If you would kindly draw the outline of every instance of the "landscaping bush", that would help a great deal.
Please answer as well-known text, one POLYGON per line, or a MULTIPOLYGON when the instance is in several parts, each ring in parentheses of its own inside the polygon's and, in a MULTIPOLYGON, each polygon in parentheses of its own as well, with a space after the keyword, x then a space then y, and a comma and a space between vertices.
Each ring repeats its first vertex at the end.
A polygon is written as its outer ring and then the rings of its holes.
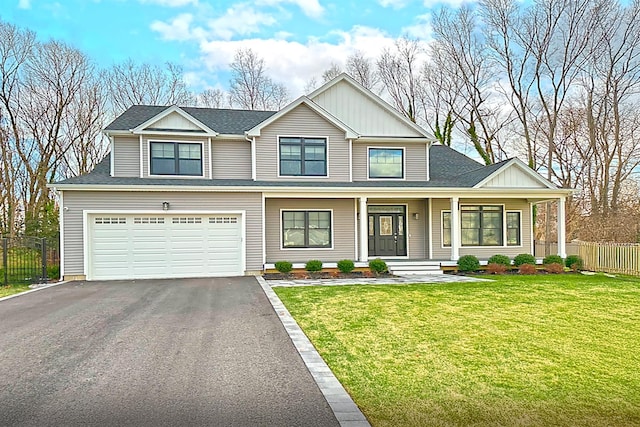
POLYGON ((514 264, 517 268, 524 264, 530 264, 535 266, 536 262, 536 260, 534 256, 530 254, 525 253, 517 255, 514 259, 514 264))
POLYGON ((60 266, 58 265, 48 265, 47 268, 47 276, 49 280, 58 280, 60 277, 60 266))
POLYGON ((561 256, 557 255, 548 255, 543 259, 543 263, 544 265, 553 264, 555 263, 563 265, 564 261, 561 256))
POLYGON ((487 272, 491 274, 503 274, 507 271, 507 266, 501 263, 489 263, 487 266, 487 272))
POLYGON ((275 267, 280 273, 284 273, 284 274, 288 273, 292 271, 292 263, 287 261, 278 261, 275 263, 275 267))
POLYGON ((355 267, 353 260, 345 259, 337 262, 337 267, 340 272, 345 273, 349 273, 353 271, 355 267))
POLYGON ((545 263, 544 267, 547 272, 550 273, 555 274, 559 274, 564 273, 564 265, 561 263, 545 263))
POLYGON ((519 274, 528 275, 532 275, 537 274, 537 270, 535 266, 535 265, 528 263, 524 263, 519 266, 519 274))
POLYGON ((460 257, 457 263, 459 271, 466 272, 470 272, 478 270, 480 268, 480 264, 478 258, 473 255, 465 255, 460 257))
POLYGON ((568 255, 565 261, 565 265, 573 271, 575 272, 583 269, 583 261, 581 257, 577 255, 568 255))
POLYGON ((371 260, 368 264, 371 271, 377 274, 380 274, 388 272, 388 268, 386 262, 378 258, 377 259, 371 260))
POLYGON ((488 264, 499 264, 508 267, 511 265, 511 261, 509 257, 505 255, 497 254, 492 256, 488 259, 488 264))
POLYGON ((305 269, 310 272, 318 272, 322 270, 322 261, 318 260, 310 260, 305 264, 305 269))

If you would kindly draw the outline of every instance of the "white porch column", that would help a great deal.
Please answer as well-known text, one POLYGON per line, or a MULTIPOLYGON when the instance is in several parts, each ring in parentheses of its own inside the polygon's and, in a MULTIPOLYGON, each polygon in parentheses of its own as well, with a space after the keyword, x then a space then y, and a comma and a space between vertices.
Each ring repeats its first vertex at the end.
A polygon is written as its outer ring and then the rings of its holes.
POLYGON ((367 197, 359 197, 359 219, 360 217, 359 226, 359 261, 364 262, 368 261, 368 224, 367 201, 367 197))
POLYGON ((558 255, 565 259, 567 255, 566 252, 566 232, 565 228, 566 224, 566 216, 565 207, 566 197, 561 197, 558 199, 557 216, 557 227, 558 249, 558 255))
POLYGON ((459 197, 451 197, 451 260, 456 262, 459 258, 460 234, 460 225, 459 202, 459 197))

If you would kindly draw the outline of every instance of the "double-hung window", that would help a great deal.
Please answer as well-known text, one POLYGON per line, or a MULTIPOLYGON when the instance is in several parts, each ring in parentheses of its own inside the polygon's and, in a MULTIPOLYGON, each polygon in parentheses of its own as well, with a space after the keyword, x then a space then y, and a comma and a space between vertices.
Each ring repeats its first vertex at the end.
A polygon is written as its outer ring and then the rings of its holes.
POLYGON ((279 139, 280 173, 281 176, 327 176, 327 142, 325 138, 282 137, 279 139))
POLYGON ((400 148, 368 148, 369 176, 370 179, 404 179, 404 150, 400 148))
MULTIPOLYGON (((505 241, 503 237, 503 218, 506 218, 506 246, 517 246, 521 244, 521 239, 520 212, 503 212, 502 206, 461 206, 460 218, 461 246, 503 246, 505 241)), ((451 219, 451 212, 447 211, 442 211, 442 243, 445 248, 451 246, 451 229, 453 225, 451 219)))
POLYGON ((282 211, 282 234, 283 248, 330 248, 332 244, 331 237, 331 211, 282 211))
POLYGON ((202 144, 196 143, 160 142, 150 142, 150 175, 173 175, 196 176, 202 176, 202 144))

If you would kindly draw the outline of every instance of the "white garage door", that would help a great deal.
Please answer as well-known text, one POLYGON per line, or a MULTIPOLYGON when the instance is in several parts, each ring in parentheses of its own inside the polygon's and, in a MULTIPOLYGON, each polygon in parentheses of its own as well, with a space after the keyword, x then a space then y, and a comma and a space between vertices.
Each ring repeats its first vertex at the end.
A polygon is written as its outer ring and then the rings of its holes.
POLYGON ((214 215, 129 215, 108 214, 89 216, 89 278, 94 280, 103 279, 129 279, 228 276, 243 274, 243 258, 241 216, 225 214, 214 215))

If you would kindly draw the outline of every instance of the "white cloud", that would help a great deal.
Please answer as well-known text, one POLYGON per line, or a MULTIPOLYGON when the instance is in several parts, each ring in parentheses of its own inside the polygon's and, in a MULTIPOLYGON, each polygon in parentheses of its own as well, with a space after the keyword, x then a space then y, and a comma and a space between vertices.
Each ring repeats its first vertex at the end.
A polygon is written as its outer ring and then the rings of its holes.
POLYGON ((189 5, 194 5, 194 6, 198 4, 198 0, 140 0, 141 3, 148 4, 153 4, 161 6, 170 7, 181 7, 189 5))
POLYGON ((187 13, 181 14, 176 17, 168 24, 161 21, 154 21, 150 27, 153 31, 159 32, 163 39, 168 40, 173 40, 182 41, 187 40, 193 37, 190 27, 193 20, 193 15, 187 13))
POLYGON ((18 8, 23 9, 30 9, 31 7, 31 0, 19 0, 18 3, 18 8))
POLYGON ((303 12, 307 16, 313 18, 321 18, 324 12, 324 9, 318 0, 257 0, 255 4, 260 5, 277 6, 281 4, 286 3, 297 5, 303 12))
POLYGON ((474 3, 478 0, 424 0, 423 5, 428 8, 431 8, 439 5, 444 6, 459 7, 464 4, 474 3))
POLYGON ((378 3, 383 7, 391 7, 395 9, 399 9, 404 7, 408 4, 410 0, 378 0, 378 3))
POLYGON ((415 17, 416 22, 412 25, 408 26, 402 28, 402 34, 414 38, 421 40, 430 40, 432 36, 433 29, 431 25, 431 14, 423 14, 415 17))
POLYGON ((246 36, 260 31, 263 26, 271 26, 277 23, 277 20, 271 15, 257 11, 246 4, 239 4, 231 7, 220 17, 209 21, 208 25, 212 34, 220 37, 229 41, 235 35, 241 35, 246 36))

